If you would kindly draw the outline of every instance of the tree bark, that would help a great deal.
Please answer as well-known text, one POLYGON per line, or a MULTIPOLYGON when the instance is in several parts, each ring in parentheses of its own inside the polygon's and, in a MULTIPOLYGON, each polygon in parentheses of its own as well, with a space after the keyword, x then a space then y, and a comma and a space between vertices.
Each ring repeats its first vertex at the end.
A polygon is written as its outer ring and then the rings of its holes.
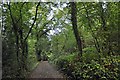
POLYGON ((79 52, 79 56, 82 56, 82 44, 81 39, 79 35, 79 33, 77 27, 77 16, 76 3, 75 2, 71 2, 71 19, 74 33, 76 40, 79 52))

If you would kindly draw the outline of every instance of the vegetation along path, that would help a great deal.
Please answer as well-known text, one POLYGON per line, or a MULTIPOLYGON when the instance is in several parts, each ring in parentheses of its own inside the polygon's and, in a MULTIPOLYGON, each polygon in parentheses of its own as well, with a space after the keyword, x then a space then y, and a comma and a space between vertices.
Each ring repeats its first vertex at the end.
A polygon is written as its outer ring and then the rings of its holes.
POLYGON ((53 65, 49 64, 48 61, 43 61, 39 64, 38 64, 37 68, 30 74, 29 78, 56 78, 63 79, 63 75, 58 71, 56 69, 53 65))

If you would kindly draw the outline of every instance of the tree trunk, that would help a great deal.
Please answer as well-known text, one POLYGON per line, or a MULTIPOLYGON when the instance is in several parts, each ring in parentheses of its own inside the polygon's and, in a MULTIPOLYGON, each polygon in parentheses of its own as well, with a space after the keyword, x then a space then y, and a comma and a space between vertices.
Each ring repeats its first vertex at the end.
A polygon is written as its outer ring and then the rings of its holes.
POLYGON ((74 33, 78 47, 79 52, 79 56, 82 56, 82 44, 79 34, 77 27, 77 16, 76 3, 75 2, 71 2, 71 19, 74 33))

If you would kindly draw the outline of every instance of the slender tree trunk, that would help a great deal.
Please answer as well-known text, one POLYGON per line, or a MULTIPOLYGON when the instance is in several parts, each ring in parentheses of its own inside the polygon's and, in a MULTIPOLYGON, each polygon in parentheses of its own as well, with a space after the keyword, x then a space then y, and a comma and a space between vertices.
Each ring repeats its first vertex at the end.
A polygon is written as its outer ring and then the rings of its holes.
POLYGON ((101 54, 101 51, 99 43, 97 37, 95 35, 94 31, 92 30, 91 21, 90 23, 91 20, 89 16, 88 17, 88 12, 87 8, 86 8, 84 3, 83 2, 84 9, 85 7, 87 17, 88 23, 89 28, 92 34, 92 37, 95 39, 93 39, 95 47, 99 54, 100 52, 101 54))
POLYGON ((81 39, 79 35, 79 33, 77 27, 77 16, 76 3, 75 2, 71 2, 71 19, 74 33, 78 47, 79 52, 79 56, 82 56, 82 44, 81 39))

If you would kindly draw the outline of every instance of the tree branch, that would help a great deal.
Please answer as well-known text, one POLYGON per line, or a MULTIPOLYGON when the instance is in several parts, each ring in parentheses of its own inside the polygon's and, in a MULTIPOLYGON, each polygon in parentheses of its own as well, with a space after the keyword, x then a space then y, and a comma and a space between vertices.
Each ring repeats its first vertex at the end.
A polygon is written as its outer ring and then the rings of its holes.
POLYGON ((17 19, 17 24, 19 22, 22 17, 22 13, 21 12, 23 7, 26 2, 25 2, 21 5, 20 12, 20 16, 18 20, 17 19))
POLYGON ((38 8, 40 4, 40 1, 36 7, 36 12, 34 20, 32 24, 31 28, 30 28, 28 33, 24 40, 26 41, 26 40, 31 32, 34 25, 36 21, 37 17, 38 8))
POLYGON ((14 19, 12 13, 10 3, 6 5, 8 5, 8 8, 10 12, 10 17, 11 17, 14 30, 16 30, 15 25, 14 19))
POLYGON ((44 31, 40 34, 39 38, 40 37, 43 37, 41 36, 47 33, 47 32, 51 30, 52 29, 48 29, 44 31))
POLYGON ((83 5, 86 12, 87 17, 86 17, 88 21, 88 25, 92 34, 92 36, 95 40, 94 41, 96 49, 98 52, 99 54, 101 52, 99 43, 98 42, 97 38, 94 33, 91 26, 90 22, 91 20, 88 14, 88 12, 87 7, 86 9, 84 2, 83 5))
MULTIPOLYGON (((52 22, 51 21, 54 17, 53 18, 48 21, 49 22, 44 23, 42 28, 44 28, 44 25, 45 27, 48 23, 52 22)), ((41 30, 39 30, 38 32, 39 34, 41 30)))

